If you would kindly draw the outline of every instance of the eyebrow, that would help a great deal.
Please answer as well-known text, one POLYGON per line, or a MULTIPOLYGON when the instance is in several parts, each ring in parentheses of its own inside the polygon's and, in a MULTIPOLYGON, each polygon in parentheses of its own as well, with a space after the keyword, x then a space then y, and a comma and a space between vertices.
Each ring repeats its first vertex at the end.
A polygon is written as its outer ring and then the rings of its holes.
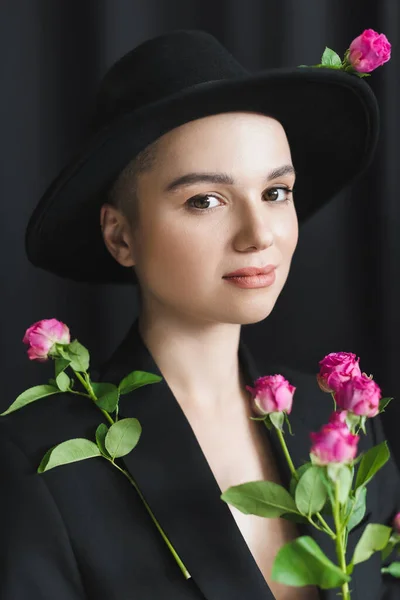
MULTIPOLYGON (((171 192, 176 190, 179 188, 192 185, 198 183, 205 182, 229 185, 235 185, 235 181, 233 177, 227 173, 217 172, 193 172, 182 175, 173 180, 165 187, 164 192, 171 192)), ((296 175, 296 171, 292 165, 288 164, 276 168, 270 171, 267 175, 265 183, 288 174, 292 174, 296 175)))

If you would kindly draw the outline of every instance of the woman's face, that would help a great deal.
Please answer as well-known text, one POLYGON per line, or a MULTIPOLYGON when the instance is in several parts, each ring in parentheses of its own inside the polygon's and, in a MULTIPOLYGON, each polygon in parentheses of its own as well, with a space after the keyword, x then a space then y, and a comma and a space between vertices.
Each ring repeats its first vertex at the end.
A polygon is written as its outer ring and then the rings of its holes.
POLYGON ((156 164, 152 170, 139 176, 137 183, 139 226, 129 231, 129 257, 124 260, 124 266, 134 265, 141 289, 142 305, 147 315, 164 313, 199 322, 217 322, 243 324, 259 322, 270 314, 286 281, 298 239, 298 222, 292 194, 288 191, 294 183, 290 150, 284 129, 278 121, 259 113, 238 112, 215 115, 188 122, 158 139, 156 164), (224 280, 225 275, 238 269, 252 266, 259 267, 276 264, 276 281, 268 287, 244 289, 224 280), (193 181, 168 189, 175 180, 193 173, 207 175, 207 180, 193 181))

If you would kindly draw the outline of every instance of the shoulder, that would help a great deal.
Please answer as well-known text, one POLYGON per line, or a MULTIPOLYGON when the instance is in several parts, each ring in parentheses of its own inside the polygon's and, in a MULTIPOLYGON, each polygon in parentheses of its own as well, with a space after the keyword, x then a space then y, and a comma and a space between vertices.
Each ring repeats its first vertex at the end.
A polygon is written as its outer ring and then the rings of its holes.
POLYGON ((82 437, 93 439, 97 425, 103 422, 103 416, 90 400, 70 393, 61 393, 39 399, 9 414, 0 417, 0 445, 4 448, 13 446, 19 448, 35 465, 39 464, 42 457, 50 448, 68 439, 76 437, 82 437))

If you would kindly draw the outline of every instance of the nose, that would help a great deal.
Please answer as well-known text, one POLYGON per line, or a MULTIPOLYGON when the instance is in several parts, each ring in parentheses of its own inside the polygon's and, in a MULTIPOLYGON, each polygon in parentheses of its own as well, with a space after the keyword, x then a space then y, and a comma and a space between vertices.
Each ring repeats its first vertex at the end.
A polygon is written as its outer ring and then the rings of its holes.
POLYGON ((259 199, 256 200, 248 198, 241 203, 241 207, 238 211, 238 228, 235 240, 237 249, 243 251, 250 247, 256 248, 260 250, 267 248, 273 244, 274 237, 272 225, 273 223, 273 217, 268 209, 268 205, 265 200, 259 199))

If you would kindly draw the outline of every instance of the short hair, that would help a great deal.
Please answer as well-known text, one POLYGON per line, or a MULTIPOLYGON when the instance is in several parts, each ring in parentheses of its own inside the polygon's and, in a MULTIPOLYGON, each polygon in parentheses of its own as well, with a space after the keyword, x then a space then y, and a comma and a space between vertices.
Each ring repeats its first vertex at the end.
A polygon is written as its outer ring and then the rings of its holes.
POLYGON ((107 202, 116 208, 119 209, 133 227, 138 226, 139 216, 139 199, 137 193, 137 183, 139 175, 149 171, 153 168, 157 159, 158 139, 147 146, 128 163, 120 173, 109 189, 107 196, 107 202))
MULTIPOLYGON (((139 224, 139 199, 137 193, 137 187, 138 176, 143 173, 150 171, 154 166, 157 160, 158 144, 158 140, 148 145, 129 162, 120 173, 107 192, 107 198, 106 202, 118 209, 127 219, 132 228, 135 229, 139 224)), ((141 306, 142 300, 140 285, 134 267, 132 270, 132 277, 133 283, 137 285, 138 292, 139 306, 141 306)))

